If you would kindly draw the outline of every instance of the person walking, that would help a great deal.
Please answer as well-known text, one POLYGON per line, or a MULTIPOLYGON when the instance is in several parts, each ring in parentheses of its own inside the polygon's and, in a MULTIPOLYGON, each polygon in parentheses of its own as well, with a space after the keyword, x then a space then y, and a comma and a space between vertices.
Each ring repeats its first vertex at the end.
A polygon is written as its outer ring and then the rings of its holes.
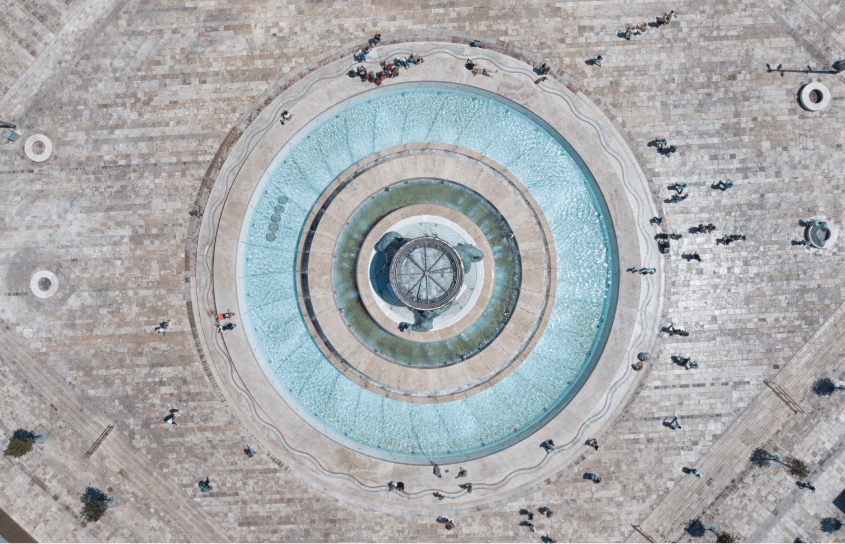
POLYGON ((591 447, 595 448, 593 449, 597 451, 598 451, 599 447, 599 446, 596 439, 594 438, 590 438, 592 439, 589 439, 587 444, 591 447))
POLYGON ((603 59, 602 55, 598 55, 594 60, 594 64, 601 68, 602 65, 602 61, 603 59))
POLYGON ((436 477, 440 478, 442 477, 441 472, 439 465, 431 461, 431 465, 433 466, 433 472, 436 477))
POLYGON ((682 426, 679 424, 677 416, 676 418, 675 416, 671 422, 670 421, 669 427, 674 430, 682 430, 682 426))
POLYGON ((454 478, 459 478, 466 477, 467 475, 467 471, 461 467, 456 477, 454 478))

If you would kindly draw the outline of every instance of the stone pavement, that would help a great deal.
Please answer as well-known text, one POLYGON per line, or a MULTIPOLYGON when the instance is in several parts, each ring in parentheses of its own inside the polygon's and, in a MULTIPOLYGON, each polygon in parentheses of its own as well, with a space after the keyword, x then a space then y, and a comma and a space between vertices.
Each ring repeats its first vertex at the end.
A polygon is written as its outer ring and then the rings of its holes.
POLYGON ((810 416, 807 396, 813 396, 812 386, 819 377, 839 369, 841 351, 845 345, 845 305, 842 305, 788 364, 767 385, 748 407, 709 450, 692 465, 685 467, 689 470, 697 469, 704 475, 700 478, 689 476, 680 481, 640 525, 641 532, 634 533, 627 540, 645 542, 644 533, 658 540, 677 541, 691 520, 701 519, 703 524, 714 519, 746 534, 759 527, 758 531, 771 523, 764 519, 749 522, 749 507, 734 503, 735 508, 724 509, 712 506, 733 490, 726 502, 736 502, 736 495, 757 498, 746 503, 759 508, 772 498, 771 482, 766 478, 749 478, 752 482, 745 482, 739 475, 747 476, 752 452, 764 444, 777 442, 777 447, 767 451, 780 451, 787 457, 803 458, 805 452, 812 452, 810 462, 819 462, 819 451, 829 450, 834 444, 822 439, 831 429, 824 421, 832 417, 835 421, 843 411, 827 403, 810 416), (750 493, 752 489, 758 491, 756 497, 750 493), (802 430, 796 435, 795 426, 802 430))
MULTIPOLYGON (((695 464, 842 302, 843 260, 840 248, 819 252, 791 245, 802 233, 796 221, 825 214, 842 224, 843 88, 841 76, 766 72, 766 63, 800 67, 821 62, 758 2, 658 2, 394 4, 244 2, 236 3, 130 0, 115 14, 78 43, 66 35, 73 60, 65 63, 0 47, 0 64, 16 75, 31 69, 41 80, 16 97, 24 111, 9 120, 52 137, 57 151, 48 163, 37 166, 23 159, 20 144, 0 143, 0 263, 0 318, 15 331, 17 341, 64 379, 92 409, 118 427, 108 441, 121 435, 147 456, 157 472, 173 481, 237 540, 532 541, 547 533, 558 541, 624 541, 684 477, 681 468, 695 464), (587 447, 582 459, 543 488, 509 504, 490 504, 482 510, 443 511, 457 520, 450 536, 429 516, 395 516, 336 501, 310 488, 264 456, 248 460, 240 453, 250 439, 211 386, 192 342, 185 300, 184 261, 189 212, 207 167, 235 121, 270 84, 325 49, 382 32, 428 27, 482 34, 537 53, 590 89, 592 99, 605 105, 631 139, 672 230, 685 233, 666 260, 671 270, 665 321, 690 329, 690 338, 664 338, 661 357, 651 362, 639 390, 593 454, 587 447), (811 115, 793 99, 801 85, 816 78, 830 86, 834 99, 827 111, 811 115), (37 300, 27 291, 30 274, 46 267, 57 273, 63 286, 53 299, 37 300), (625 41, 616 35, 628 23, 652 20, 670 8, 680 15, 671 25, 625 41), (558 515, 537 523, 537 534, 519 526, 519 509, 549 505, 558 515), (681 204, 661 204, 675 181, 688 183, 691 197, 681 204), (662 136, 680 148, 670 159, 659 155, 647 143, 662 136), (700 370, 688 372, 670 362, 673 353, 697 358, 700 370), (175 405, 184 413, 177 428, 161 426, 161 415, 175 405), (746 234, 749 241, 718 247, 714 239, 733 232, 746 234), (715 235, 691 235, 687 229, 704 221, 718 225, 715 235), (197 477, 211 476, 216 493, 198 496, 197 477), (173 318, 173 329, 165 337, 151 332, 159 320, 173 318), (684 433, 671 432, 661 424, 676 415, 684 422, 684 433), (709 186, 730 177, 737 185, 723 194, 709 186), (601 471, 605 480, 597 487, 581 475, 601 471), (584 63, 598 53, 606 57, 601 69, 584 63), (689 251, 701 253, 702 264, 681 259, 689 251)), ((835 445, 815 452, 825 463, 815 495, 793 495, 792 482, 777 471, 749 470, 748 478, 776 473, 772 487, 731 488, 718 503, 720 525, 748 540, 838 539, 819 530, 821 518, 839 515, 831 503, 841 491, 842 460, 836 449, 843 426, 812 420, 807 427, 783 427, 794 438, 762 447, 804 450, 818 435, 835 445)), ((64 524, 67 540, 125 540, 130 529, 93 534, 56 508, 56 526, 64 524)), ((42 480, 47 488, 60 482, 67 501, 87 483, 57 472, 42 480)), ((8 9, 46 9, 49 0, 8 0, 8 9)), ((788 12, 782 19, 810 43, 809 29, 788 12)), ((140 526, 132 540, 157 540, 165 535, 140 526)), ((40 512, 14 518, 32 533, 40 512)), ((36 489, 20 475, 19 492, 36 489)))
POLYGON ((84 457, 110 422, 87 406, 72 389, 51 370, 22 350, 10 332, 0 328, 0 373, 2 377, 4 405, 3 434, 8 436, 19 428, 32 431, 40 428, 48 433, 47 443, 33 445, 33 451, 21 458, 3 457, 4 493, 0 498, 2 508, 31 532, 36 539, 44 541, 83 540, 108 540, 131 541, 137 540, 180 541, 199 539, 218 542, 233 539, 207 513, 196 505, 190 496, 156 471, 153 464, 118 432, 110 433, 89 458, 84 457), (120 506, 110 510, 99 523, 90 525, 80 518, 80 497, 88 485, 116 495, 120 506))

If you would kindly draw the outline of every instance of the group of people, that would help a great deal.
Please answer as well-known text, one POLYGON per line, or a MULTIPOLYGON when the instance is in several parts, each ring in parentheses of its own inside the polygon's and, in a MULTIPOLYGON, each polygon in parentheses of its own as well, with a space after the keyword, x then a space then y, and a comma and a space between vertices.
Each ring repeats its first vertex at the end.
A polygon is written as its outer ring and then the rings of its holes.
POLYGON ((694 361, 693 361, 688 357, 678 357, 678 363, 683 366, 688 370, 693 369, 698 369, 698 364, 694 361))
MULTIPOLYGON (((639 25, 635 24, 628 25, 623 33, 626 40, 630 40, 632 35, 640 35, 645 33, 649 26, 648 22, 644 22, 639 25)), ((670 23, 672 19, 676 17, 674 9, 667 13, 665 12, 663 16, 657 18, 656 23, 658 27, 663 26, 670 23)))
POLYGON ((717 240, 717 243, 721 243, 721 244, 726 246, 733 242, 738 241, 745 241, 747 236, 734 234, 732 235, 726 235, 721 241, 717 240))
POLYGON ((675 16, 675 11, 671 10, 670 12, 666 13, 662 16, 657 19, 657 25, 662 26, 670 23, 671 19, 675 16))
MULTIPOLYGON (((519 513, 528 517, 528 521, 523 521, 520 525, 524 527, 528 527, 528 531, 534 532, 534 524, 530 522, 534 521, 534 513, 530 510, 523 510, 519 513)), ((548 518, 552 517, 555 513, 545 506, 541 506, 538 510, 540 514, 545 516, 548 518)), ((545 537, 545 542, 552 544, 557 541, 549 537, 545 537)))
POLYGON ((389 78, 398 77, 399 73, 399 67, 409 68, 411 64, 419 64, 425 62, 422 56, 413 53, 406 58, 395 58, 392 62, 384 61, 380 63, 381 69, 377 72, 368 71, 364 66, 358 66, 357 69, 349 72, 350 77, 358 76, 363 81, 368 81, 377 85, 380 85, 384 79, 389 78))
POLYGON ((627 26, 624 32, 625 39, 630 40, 632 35, 639 35, 643 34, 647 31, 648 27, 648 23, 644 22, 638 25, 632 24, 627 26))
POLYGON ((470 69, 474 77, 480 74, 490 77, 499 70, 491 70, 484 68, 479 68, 478 62, 471 60, 473 59, 468 59, 466 65, 467 69, 470 69))
POLYGON ((231 322, 224 324, 223 325, 223 321, 231 319, 235 314, 229 310, 224 313, 220 313, 215 316, 218 328, 221 333, 225 331, 233 330, 237 325, 231 322))
POLYGON ((669 145, 666 139, 661 138, 661 139, 656 140, 656 144, 658 148, 659 152, 668 155, 677 151, 677 147, 673 145, 669 145))

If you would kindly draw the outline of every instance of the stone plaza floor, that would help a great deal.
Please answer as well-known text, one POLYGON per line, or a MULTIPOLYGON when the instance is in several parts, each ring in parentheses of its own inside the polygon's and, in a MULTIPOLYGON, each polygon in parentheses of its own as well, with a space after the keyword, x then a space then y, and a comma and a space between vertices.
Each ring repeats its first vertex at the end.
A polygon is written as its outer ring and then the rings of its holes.
MULTIPOLYGON (((19 461, 3 456, 0 507, 37 541, 541 541, 716 541, 686 528, 692 520, 715 523, 744 541, 842 541, 844 532, 824 532, 826 518, 845 519, 845 397, 815 395, 816 379, 845 379, 845 278, 841 246, 819 251, 795 243, 804 237, 799 221, 820 218, 844 222, 845 73, 828 73, 832 62, 845 58, 845 2, 782 0, 731 2, 457 2, 435 3, 124 0, 6 0, 0 7, 0 119, 18 124, 24 136, 16 142, 0 141, 0 322, 0 409, 3 439, 19 428, 46 428, 51 438, 19 461), (690 330, 690 337, 660 335, 633 395, 602 435, 598 452, 586 447, 574 461, 520 497, 468 507, 402 512, 334 498, 300 480, 282 461, 263 454, 247 459, 242 450, 254 440, 217 386, 192 332, 191 275, 197 220, 188 214, 213 181, 203 179, 230 130, 271 85, 326 51, 383 32, 446 32, 465 43, 477 38, 526 51, 554 67, 553 78, 572 77, 626 138, 649 182, 653 204, 666 220, 663 231, 685 234, 663 258, 665 294, 661 324, 690 330), (749 460, 756 447, 804 460, 817 491, 801 489, 783 467, 757 467, 749 460), (119 495, 120 504, 95 525, 81 521, 79 496, 89 484, 119 495), (795 97, 811 81, 824 82, 833 96, 823 112, 806 112, 795 97), (42 164, 23 154, 24 139, 39 132, 53 140, 53 157, 42 164), (31 295, 30 278, 36 270, 53 271, 61 286, 54 297, 42 299, 31 295), (672 8, 679 16, 669 24, 626 39, 619 34, 629 24, 653 20, 672 8), (545 506, 556 512, 529 531, 519 510, 545 506), (82 457, 108 424, 116 428, 89 461, 82 457), (688 200, 668 204, 674 183, 687 183, 688 200), (664 157, 649 143, 662 137, 679 149, 664 157), (745 234, 748 240, 726 246, 715 243, 726 234, 745 234), (692 357, 701 368, 685 371, 671 356, 692 357), (181 409, 177 427, 162 424, 170 408, 181 409), (700 223, 717 225, 713 235, 689 232, 700 223), (196 482, 208 476, 215 489, 201 494, 196 482), (437 516, 454 518, 455 530, 447 532, 437 516), (723 192, 711 186, 729 178, 735 187, 723 192), (152 331, 167 318, 172 322, 165 335, 152 331), (684 426, 679 432, 664 425, 675 416, 684 426), (583 477, 594 471, 603 475, 599 486, 583 477), (605 58, 600 68, 585 62, 599 54, 605 58), (700 480, 684 471, 695 467, 704 474, 700 480), (683 258, 698 252, 701 263, 683 258)), ((420 467, 420 480, 435 479, 428 467, 420 467)))

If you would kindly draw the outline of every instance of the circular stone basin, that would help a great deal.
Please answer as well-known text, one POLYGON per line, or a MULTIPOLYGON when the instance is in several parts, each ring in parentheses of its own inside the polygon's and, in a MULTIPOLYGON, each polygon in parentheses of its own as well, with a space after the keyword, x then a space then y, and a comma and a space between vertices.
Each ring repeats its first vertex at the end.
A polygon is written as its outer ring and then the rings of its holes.
POLYGON ((390 270, 390 284, 399 300, 411 308, 418 310, 436 310, 451 304, 457 296, 463 284, 463 264, 460 257, 453 247, 444 241, 434 237, 422 237, 407 242, 393 258, 390 270))
MULTIPOLYGON (((361 94, 353 100, 331 109, 301 130, 271 163, 254 193, 241 231, 236 278, 244 329, 259 363, 281 396, 302 417, 327 437, 365 454, 395 462, 419 464, 455 462, 482 457, 521 441, 559 413, 583 385, 599 358, 611 328, 619 283, 615 236, 604 201, 590 173, 564 139, 531 113, 501 97, 457 90, 421 87, 413 90, 379 89, 361 94), (331 346, 321 351, 321 340, 300 308, 298 298, 310 299, 311 294, 298 292, 297 274, 300 239, 316 236, 307 220, 324 191, 351 166, 386 149, 422 141, 460 147, 489 158, 519 180, 547 219, 556 254, 552 267, 556 296, 540 340, 514 337, 513 342, 536 341, 536 345, 509 375, 478 393, 442 403, 419 403, 396 400, 371 392, 343 374, 327 357, 330 349, 355 350, 362 347, 331 346), (268 225, 281 196, 289 199, 273 241, 268 241, 268 225)), ((426 204, 431 197, 471 217, 471 207, 456 179, 436 191, 408 189, 372 202, 367 225, 377 222, 379 201, 392 205, 385 213, 406 206, 426 204)), ((336 298, 339 287, 355 297, 354 273, 340 284, 334 282, 329 266, 305 264, 308 282, 329 287, 336 298)), ((365 237, 350 210, 342 223, 334 223, 341 239, 361 242, 365 237)), ((372 249, 337 244, 332 258, 350 262, 349 271, 354 271, 358 253, 372 249)), ((497 293, 511 288, 512 275, 495 274, 497 293)), ((515 272, 529 278, 541 272, 517 261, 515 272)), ((495 262, 510 257, 493 249, 495 262)), ((522 225, 510 225, 518 238, 522 225)), ((313 253, 313 262, 329 262, 313 253)), ((486 227, 480 219, 473 219, 482 230, 486 227)), ((520 300, 533 294, 519 291, 520 300)), ((318 311, 333 311, 330 304, 318 311)), ((323 221, 338 221, 327 215, 323 221)))

